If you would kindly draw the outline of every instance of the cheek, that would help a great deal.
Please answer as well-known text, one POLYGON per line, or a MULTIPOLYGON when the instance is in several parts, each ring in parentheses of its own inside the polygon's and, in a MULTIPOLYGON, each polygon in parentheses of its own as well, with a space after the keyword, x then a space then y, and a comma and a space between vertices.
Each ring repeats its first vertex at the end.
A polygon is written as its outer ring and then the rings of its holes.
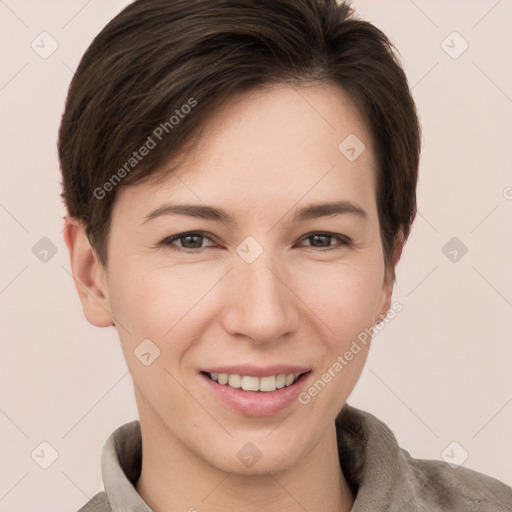
MULTIPOLYGON (((212 262, 201 262, 172 266, 153 266, 134 259, 120 262, 114 268, 109 285, 112 313, 131 335, 130 347, 146 338, 154 339, 162 348, 172 342, 173 351, 178 352, 187 348, 179 346, 200 337, 208 321, 213 322, 224 306, 231 305, 227 282, 222 279, 228 267, 212 262)), ((292 305, 304 319, 309 317, 311 325, 332 349, 341 349, 366 327, 372 325, 382 289, 383 272, 378 255, 327 261, 304 260, 295 263, 278 276, 286 285, 283 289, 283 294, 289 297, 290 289, 297 298, 292 300, 292 305)), ((124 332, 123 337, 129 336, 124 332)))
POLYGON ((378 258, 361 261, 345 261, 323 265, 316 264, 313 268, 304 268, 302 274, 297 278, 295 283, 298 294, 312 311, 316 313, 320 320, 332 328, 331 336, 337 335, 339 339, 345 339, 347 334, 351 334, 372 324, 382 296, 382 285, 384 276, 383 267, 383 262, 379 262, 378 258))
POLYGON ((156 331, 171 328, 174 322, 185 315, 205 292, 205 288, 212 279, 204 272, 198 272, 191 267, 185 268, 156 268, 141 262, 140 264, 120 265, 118 272, 113 274, 110 286, 113 291, 111 298, 113 313, 135 327, 156 331))
POLYGON ((214 289, 225 271, 218 266, 214 269, 189 265, 171 267, 153 266, 142 262, 130 264, 118 265, 113 273, 109 284, 110 300, 113 315, 124 328, 118 329, 126 353, 132 352, 147 337, 156 344, 164 355, 170 356, 173 361, 179 361, 182 356, 201 337, 201 333, 212 314, 212 304, 208 295, 209 291, 215 293, 214 289))

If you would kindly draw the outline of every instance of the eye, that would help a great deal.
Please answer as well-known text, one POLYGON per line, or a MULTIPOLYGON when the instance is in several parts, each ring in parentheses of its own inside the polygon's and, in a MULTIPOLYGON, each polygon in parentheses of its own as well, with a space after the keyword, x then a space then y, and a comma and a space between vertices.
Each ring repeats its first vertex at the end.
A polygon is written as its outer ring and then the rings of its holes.
POLYGON ((316 248, 326 248, 325 250, 335 249, 343 246, 347 246, 351 245, 351 240, 345 236, 332 233, 324 232, 318 232, 316 233, 311 233, 302 238, 302 240, 310 240, 310 246, 316 248), (337 246, 332 246, 330 242, 334 239, 338 241, 337 246))
POLYGON ((172 248, 186 252, 198 252, 197 249, 201 249, 209 247, 213 247, 215 244, 207 246, 203 246, 202 244, 204 240, 208 240, 212 241, 212 239, 203 232, 189 232, 175 235, 166 239, 162 241, 160 245, 167 246, 172 246, 172 248), (180 245, 175 244, 179 240, 180 245), (193 249, 187 251, 186 249, 193 249))
MULTIPOLYGON (((164 246, 184 252, 191 253, 197 253, 204 249, 216 246, 211 237, 204 232, 185 232, 166 238, 158 246, 164 246), (202 246, 205 240, 212 242, 210 245, 202 246)), ((345 246, 350 246, 352 243, 348 237, 342 235, 326 232, 315 232, 307 235, 300 240, 309 240, 309 247, 326 250, 336 249, 345 246), (330 244, 334 239, 339 243, 335 245, 330 244)))

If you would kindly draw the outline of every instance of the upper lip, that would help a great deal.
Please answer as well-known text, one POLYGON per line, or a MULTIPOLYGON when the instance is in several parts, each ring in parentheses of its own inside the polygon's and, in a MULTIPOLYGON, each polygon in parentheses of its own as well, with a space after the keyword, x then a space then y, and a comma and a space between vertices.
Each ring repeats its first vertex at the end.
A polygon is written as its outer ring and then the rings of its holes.
POLYGON ((222 373, 232 375, 261 377, 272 376, 282 374, 301 374, 309 371, 312 368, 286 364, 277 364, 263 367, 247 364, 232 366, 225 366, 211 367, 200 370, 209 373, 222 373))

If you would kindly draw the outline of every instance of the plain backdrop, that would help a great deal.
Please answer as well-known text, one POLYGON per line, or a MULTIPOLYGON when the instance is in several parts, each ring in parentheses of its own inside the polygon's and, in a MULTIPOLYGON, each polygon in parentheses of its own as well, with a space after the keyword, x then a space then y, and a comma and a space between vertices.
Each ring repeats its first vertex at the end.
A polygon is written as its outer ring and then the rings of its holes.
MULTIPOLYGON (((353 2, 362 16, 380 27, 398 47, 419 111, 423 129, 423 146, 418 193, 418 216, 398 268, 394 299, 401 302, 404 310, 375 338, 367 365, 349 403, 376 415, 392 429, 401 445, 417 458, 439 459, 448 453, 468 467, 512 484, 512 390, 511 381, 512 245, 511 238, 512 200, 512 69, 510 65, 512 1, 361 0, 353 2)), ((94 328, 85 320, 70 272, 69 258, 62 234, 64 211, 55 141, 68 85, 83 52, 96 34, 128 2, 91 0, 0 0, 0 54, 1 164, 0 219, 2 231, 0 289, 1 335, 0 456, 0 511, 9 512, 76 510, 102 488, 100 457, 103 444, 114 429, 137 417, 131 382, 115 330, 94 328), (57 457, 47 469, 40 467, 57 457)))

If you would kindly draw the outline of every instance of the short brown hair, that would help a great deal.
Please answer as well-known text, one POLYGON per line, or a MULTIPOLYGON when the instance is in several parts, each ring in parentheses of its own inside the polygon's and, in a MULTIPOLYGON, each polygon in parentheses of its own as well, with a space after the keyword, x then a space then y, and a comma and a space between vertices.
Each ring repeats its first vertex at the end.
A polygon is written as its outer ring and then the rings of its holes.
POLYGON ((186 147, 186 142, 194 139, 215 110, 235 94, 275 83, 302 84, 314 81, 335 83, 346 92, 360 111, 374 140, 377 165, 377 202, 381 235, 386 266, 392 265, 392 253, 397 233, 402 230, 406 240, 416 213, 416 189, 420 149, 420 126, 405 74, 389 39, 371 23, 358 19, 348 4, 327 0, 136 0, 105 26, 84 54, 70 85, 59 133, 58 148, 63 180, 63 198, 69 214, 82 222, 101 263, 106 267, 109 226, 118 186, 132 185, 152 176, 165 161, 186 147), (151 144, 151 148, 140 160, 133 155, 140 149, 151 144), (159 126, 162 136, 159 140, 154 134, 159 126))

